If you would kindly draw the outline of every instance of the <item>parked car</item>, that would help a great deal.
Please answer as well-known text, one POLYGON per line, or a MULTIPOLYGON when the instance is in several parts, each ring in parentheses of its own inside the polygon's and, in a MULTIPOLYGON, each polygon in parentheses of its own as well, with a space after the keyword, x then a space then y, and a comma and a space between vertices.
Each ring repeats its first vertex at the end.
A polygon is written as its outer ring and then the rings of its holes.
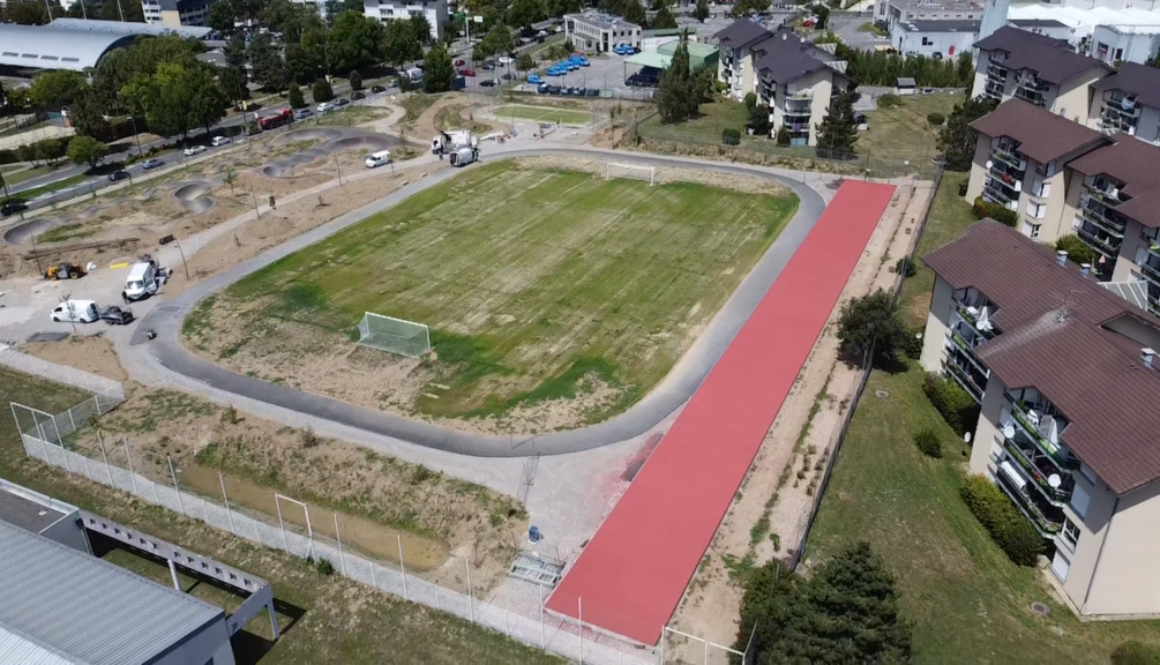
POLYGON ((127 307, 123 308, 118 306, 110 306, 100 313, 100 319, 111 325, 126 325, 130 323, 134 320, 134 316, 131 310, 127 307))
POLYGON ((0 217, 6 217, 20 212, 27 209, 28 206, 24 203, 19 201, 10 201, 0 206, 0 217))
POLYGON ((334 101, 334 106, 338 107, 342 107, 346 106, 350 104, 349 100, 345 98, 340 98, 334 101))
POLYGON ((143 161, 142 164, 142 170, 149 170, 157 168, 163 165, 165 161, 151 158, 143 161))
POLYGON ((479 68, 487 71, 490 71, 495 69, 495 65, 489 62, 484 62, 479 68))
POLYGON ((509 72, 505 72, 501 77, 504 80, 514 80, 515 76, 509 72))
POLYGON ((366 95, 361 91, 357 91, 352 93, 350 98, 352 101, 357 100, 361 100, 365 99, 366 95))
POLYGON ((323 114, 328 112, 334 109, 334 105, 332 103, 324 102, 317 105, 317 114, 323 114))
POLYGON ((461 59, 456 59, 453 63, 455 67, 461 67, 465 65, 466 64, 465 60, 461 59))
POLYGON ((380 85, 373 85, 370 91, 374 94, 382 93, 386 91, 386 88, 380 85))
POLYGON ((314 112, 310 109, 305 109, 300 109, 295 112, 294 116, 296 120, 301 120, 309 118, 314 116, 314 112))
POLYGON ((52 311, 50 316, 53 322, 64 322, 87 323, 96 321, 100 318, 96 303, 91 300, 67 300, 58 304, 52 311))
POLYGON ((196 155, 206 151, 208 149, 202 145, 196 145, 186 148, 183 152, 184 156, 188 157, 196 155))
POLYGON ((492 87, 496 86, 498 82, 494 79, 487 79, 480 82, 480 85, 484 87, 492 87))
POLYGON ((218 147, 229 144, 231 143, 231 139, 225 136, 215 136, 211 142, 212 147, 218 147))
POLYGON ((539 85, 543 83, 543 79, 539 75, 532 73, 527 76, 527 82, 534 85, 539 85))
POLYGON ((466 77, 476 77, 476 72, 469 68, 464 68, 459 71, 459 75, 466 77))
POLYGON ((497 60, 498 64, 504 65, 508 65, 514 62, 512 58, 508 56, 502 56, 497 60))
POLYGON ((109 173, 107 177, 109 181, 114 182, 124 179, 130 178, 129 172, 123 169, 119 169, 111 173, 109 173))

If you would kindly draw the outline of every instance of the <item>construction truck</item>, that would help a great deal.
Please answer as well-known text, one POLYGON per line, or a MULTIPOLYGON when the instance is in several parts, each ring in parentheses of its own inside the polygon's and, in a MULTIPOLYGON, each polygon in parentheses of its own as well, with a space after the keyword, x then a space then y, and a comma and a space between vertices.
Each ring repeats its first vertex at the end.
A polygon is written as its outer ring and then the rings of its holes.
POLYGON ((442 159, 444 155, 455 153, 464 148, 468 148, 478 153, 479 140, 468 130, 449 130, 440 132, 432 140, 432 153, 442 159))
POLYGON ((477 148, 464 147, 450 153, 449 158, 450 165, 454 167, 462 167, 479 160, 479 152, 477 148))
POLYGON ((44 273, 44 278, 55 281, 61 279, 77 279, 86 275, 86 270, 80 266, 72 264, 68 262, 62 262, 60 264, 49 266, 44 273))

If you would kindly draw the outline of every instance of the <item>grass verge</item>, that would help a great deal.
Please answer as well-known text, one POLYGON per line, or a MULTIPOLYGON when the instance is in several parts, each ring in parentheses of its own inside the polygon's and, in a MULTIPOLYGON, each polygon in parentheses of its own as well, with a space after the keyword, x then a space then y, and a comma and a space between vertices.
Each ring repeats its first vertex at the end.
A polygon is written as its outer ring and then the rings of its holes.
POLYGON ((516 118, 572 126, 583 126, 592 122, 592 114, 588 112, 518 104, 505 104, 495 110, 493 114, 497 119, 516 118))
MULTIPOLYGON (((913 361, 903 373, 873 372, 856 410, 807 546, 807 558, 822 559, 854 540, 868 540, 898 580, 904 613, 914 624, 915 661, 923 663, 970 662, 1052 663, 1065 662, 1106 663, 1108 655, 1121 642, 1131 639, 1160 644, 1160 622, 1081 622, 1065 607, 1054 601, 1038 571, 1013 565, 994 543, 958 497, 969 450, 941 418, 922 392, 923 371, 913 361), (943 459, 927 459, 914 445, 912 436, 925 428, 937 432, 947 452, 943 459), (1029 606, 1039 600, 1052 609, 1048 617, 1035 616, 1029 606)), ((967 205, 957 197, 957 187, 966 174, 946 174, 920 245, 920 256, 958 237, 974 219, 967 205)), ((914 306, 909 313, 913 324, 919 302, 925 312, 934 275, 922 267, 918 275, 907 280, 903 294, 914 306)))

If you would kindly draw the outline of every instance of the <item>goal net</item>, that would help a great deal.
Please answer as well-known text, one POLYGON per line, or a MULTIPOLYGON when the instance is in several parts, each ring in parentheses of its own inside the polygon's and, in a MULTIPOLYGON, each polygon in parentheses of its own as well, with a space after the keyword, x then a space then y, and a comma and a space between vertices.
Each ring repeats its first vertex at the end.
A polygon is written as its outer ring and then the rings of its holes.
POLYGON ((430 337, 428 325, 367 312, 358 325, 360 336, 358 344, 409 357, 420 357, 430 350, 430 337))
POLYGON ((606 162, 606 179, 619 178, 637 179, 646 181, 651 185, 655 184, 655 168, 651 167, 611 162, 606 162))

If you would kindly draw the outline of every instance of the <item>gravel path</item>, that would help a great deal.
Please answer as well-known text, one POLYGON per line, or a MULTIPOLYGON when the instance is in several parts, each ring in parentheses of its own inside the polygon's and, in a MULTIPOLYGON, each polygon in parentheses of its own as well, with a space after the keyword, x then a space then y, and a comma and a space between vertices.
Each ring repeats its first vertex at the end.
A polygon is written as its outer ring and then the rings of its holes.
POLYGON ((456 170, 446 170, 414 183, 363 208, 350 213, 197 284, 173 300, 153 309, 136 329, 129 351, 146 364, 158 365, 217 393, 230 393, 424 447, 476 457, 522 457, 534 454, 556 455, 593 449, 640 436, 675 411, 691 396, 813 226, 825 205, 822 195, 806 184, 766 168, 581 148, 511 143, 489 147, 484 157, 558 156, 610 158, 642 165, 693 167, 729 174, 748 175, 775 180, 794 191, 801 200, 798 212, 684 357, 662 383, 629 410, 605 422, 577 430, 537 435, 533 445, 519 445, 508 438, 462 432, 300 391, 225 370, 186 351, 178 340, 182 320, 200 300, 281 258, 321 240, 371 215, 456 175, 456 170), (149 341, 145 332, 152 329, 158 336, 149 341))

